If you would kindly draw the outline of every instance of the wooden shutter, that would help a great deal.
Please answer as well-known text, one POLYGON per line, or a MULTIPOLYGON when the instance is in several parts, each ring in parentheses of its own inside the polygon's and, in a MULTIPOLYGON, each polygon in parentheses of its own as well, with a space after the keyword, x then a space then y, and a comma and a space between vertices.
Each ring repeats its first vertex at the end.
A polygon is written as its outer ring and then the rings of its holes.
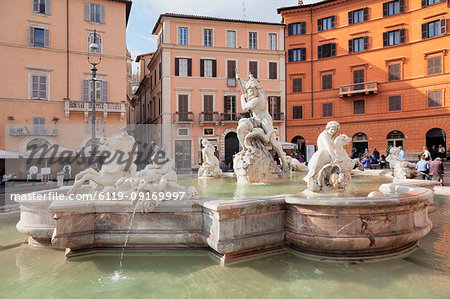
POLYGON ((369 19, 369 8, 367 7, 363 9, 363 19, 364 21, 368 21, 369 19))
POLYGON ((306 61, 306 48, 301 48, 301 61, 306 61))
POLYGON ((47 99, 47 77, 45 76, 38 76, 39 80, 39 98, 42 99, 47 99))
POLYGON ((383 47, 389 46, 388 45, 388 32, 383 32, 383 47))
POLYGON ((100 5, 100 23, 105 24, 105 7, 104 5, 100 5))
POLYGON ((50 43, 50 33, 48 29, 45 29, 44 32, 44 45, 45 47, 49 47, 50 43))
POLYGON ((336 28, 336 16, 332 16, 331 19, 331 28, 336 28))
POLYGON ((366 36, 363 38, 364 50, 368 50, 369 48, 369 38, 370 37, 366 36))
POLYGON ((224 113, 227 113, 228 111, 228 106, 227 104, 228 100, 228 96, 224 96, 224 113))
POLYGON ((389 16, 388 15, 388 3, 386 2, 384 3, 383 4, 383 17, 389 16))
POLYGON ((180 112, 184 112, 184 113, 188 112, 188 95, 179 95, 179 102, 178 111, 180 112))
POLYGON ((235 77, 236 61, 232 60, 228 60, 227 63, 227 78, 230 79, 234 79, 235 77))
POLYGON ((83 80, 82 81, 82 100, 85 101, 89 101, 89 89, 90 81, 85 79, 83 80))
POLYGON ((318 59, 321 59, 323 55, 322 50, 323 50, 323 46, 318 46, 318 59))
POLYGON ((32 3, 33 7, 33 12, 38 13, 39 13, 39 0, 33 0, 33 5, 32 3))
POLYGON ((175 58, 175 76, 179 76, 179 58, 175 58))
POLYGON ((292 62, 293 60, 293 50, 288 50, 288 62, 292 62))
POLYGON ((348 39, 349 53, 353 53, 353 39, 350 39, 349 41, 348 39))
POLYGON ((423 0, 421 1, 422 7, 426 7, 427 5, 427 0, 423 0))
POLYGON ((293 24, 288 24, 288 36, 294 35, 293 34, 293 24))
POLYGON ((102 85, 101 83, 101 101, 103 102, 107 102, 108 100, 108 82, 106 81, 101 81, 102 85))
POLYGON ((296 92, 302 92, 302 78, 294 78, 292 82, 293 86, 293 90, 291 91, 296 92))
POLYGON ((29 44, 33 46, 34 46, 34 27, 31 27, 30 25, 29 30, 29 44))
POLYGON ((204 77, 204 59, 200 59, 200 77, 204 77))
POLYGON ((277 63, 273 62, 269 62, 269 79, 277 79, 277 63))
POLYGON ((422 39, 426 39, 428 36, 428 28, 427 23, 424 23, 420 26, 422 26, 422 39))
POLYGON ((353 24, 353 11, 349 11, 348 14, 348 23, 349 25, 353 24))
POLYGON ((34 99, 38 98, 39 96, 39 76, 37 75, 31 75, 31 87, 30 85, 31 93, 31 98, 34 99))
POLYGON ((320 32, 322 31, 322 19, 318 19, 317 24, 319 33, 320 32))
POLYGON ((255 79, 258 78, 257 62, 255 61, 250 61, 249 64, 249 70, 251 74, 252 74, 255 79))
POLYGON ((192 60, 193 59, 189 58, 187 60, 187 66, 188 68, 187 72, 188 74, 186 75, 191 76, 192 76, 192 60))
POLYGON ((399 3, 399 12, 401 13, 405 12, 405 0, 400 0, 399 3))
POLYGON ((441 20, 440 18, 440 35, 442 35, 446 34, 446 27, 447 27, 446 25, 447 21, 446 23, 446 18, 442 18, 441 20))
POLYGON ((216 60, 212 60, 212 77, 217 77, 217 62, 216 60))
POLYGON ((402 44, 406 42, 406 35, 405 33, 406 29, 400 29, 400 43, 402 44))
POLYGON ((45 14, 51 14, 51 0, 46 0, 45 3, 45 14))
MULTIPOLYGON (((280 111, 280 106, 281 98, 278 96, 275 97, 276 103, 276 108, 275 106, 276 110, 274 111, 276 115, 277 113, 279 117, 280 111)), ((277 118, 280 119, 280 117, 277 118)))
POLYGON ((332 43, 331 46, 331 56, 336 56, 336 43, 332 43))
POLYGON ((306 22, 301 22, 300 29, 301 27, 300 32, 301 30, 300 34, 305 34, 306 32, 306 22))
POLYGON ((90 21, 90 4, 89 2, 85 2, 84 5, 84 20, 86 21, 90 21))

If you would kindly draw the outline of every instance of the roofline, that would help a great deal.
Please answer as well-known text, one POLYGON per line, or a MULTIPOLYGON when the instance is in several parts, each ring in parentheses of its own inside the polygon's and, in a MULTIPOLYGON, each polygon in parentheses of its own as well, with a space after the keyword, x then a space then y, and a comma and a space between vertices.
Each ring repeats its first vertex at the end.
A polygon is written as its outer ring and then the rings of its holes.
POLYGON ((109 0, 107 1, 118 2, 126 4, 126 26, 128 23, 129 17, 131 9, 132 4, 132 0, 109 0))
POLYGON ((283 11, 287 11, 292 10, 312 7, 319 6, 323 4, 325 4, 337 1, 339 0, 325 0, 318 2, 314 3, 301 5, 285 7, 278 8, 277 11, 278 14, 283 11))
POLYGON ((135 62, 139 62, 141 57, 149 55, 152 55, 156 53, 154 52, 149 52, 151 53, 147 53, 141 54, 136 56, 136 58, 135 62))
POLYGON ((153 29, 152 34, 156 34, 156 31, 163 17, 173 18, 188 19, 207 20, 211 21, 224 22, 243 23, 250 24, 265 25, 269 25, 285 27, 285 24, 281 23, 269 22, 244 20, 223 18, 208 16, 189 15, 185 14, 165 13, 160 15, 153 29))

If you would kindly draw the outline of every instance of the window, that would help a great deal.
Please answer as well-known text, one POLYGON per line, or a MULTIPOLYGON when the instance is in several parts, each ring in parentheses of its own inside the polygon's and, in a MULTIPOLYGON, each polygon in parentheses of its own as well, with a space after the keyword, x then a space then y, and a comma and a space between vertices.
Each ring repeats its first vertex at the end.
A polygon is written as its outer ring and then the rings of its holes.
POLYGON ((360 23, 366 21, 368 21, 368 9, 367 7, 365 8, 353 11, 348 12, 348 21, 349 25, 354 24, 360 23))
MULTIPOLYGON (((101 101, 105 102, 108 101, 108 82, 103 80, 96 80, 95 83, 95 93, 96 101, 101 101)), ((92 80, 91 80, 86 79, 82 81, 82 100, 85 101, 92 101, 92 99, 94 95, 94 85, 92 80)))
POLYGON ((292 49, 288 50, 288 60, 289 62, 304 61, 306 60, 306 48, 299 48, 295 49, 292 49))
POLYGON ((360 90, 364 89, 364 84, 357 84, 360 83, 364 83, 365 81, 365 74, 364 69, 360 69, 362 70, 354 70, 353 73, 353 78, 354 90, 360 90))
POLYGON ((43 135, 45 132, 45 118, 43 117, 33 117, 33 134, 36 135, 43 135))
POLYGON ((204 46, 211 47, 213 46, 213 33, 212 29, 205 29, 204 32, 204 46))
POLYGON ((447 28, 446 23, 446 18, 442 18, 442 19, 422 24, 422 39, 430 38, 433 37, 446 34, 446 30, 447 28))
POLYGON ((354 103, 354 114, 364 114, 365 112, 365 100, 355 100, 354 103))
POLYGON ((224 99, 224 114, 222 118, 224 118, 221 120, 227 121, 236 120, 236 97, 234 96, 225 96, 224 99))
POLYGON ((391 46, 405 43, 405 29, 401 29, 397 30, 386 32, 383 33, 383 47, 391 46))
POLYGON ((279 96, 269 96, 268 99, 268 106, 269 114, 272 116, 273 120, 283 120, 281 119, 280 108, 280 102, 281 100, 279 96))
POLYGON ((217 75, 217 65, 216 60, 206 59, 200 59, 200 76, 203 77, 216 77, 217 75))
POLYGON ((159 80, 161 80, 162 76, 162 64, 160 61, 159 65, 158 69, 160 70, 158 70, 159 76, 159 80))
POLYGON ((442 106, 442 91, 431 91, 433 92, 428 92, 428 107, 438 107, 442 106))
POLYGON ((256 61, 249 61, 249 73, 251 73, 252 74, 254 78, 258 78, 258 62, 256 61))
POLYGON ((447 0, 424 0, 420 1, 422 2, 422 7, 424 7, 428 6, 442 2, 444 2, 447 0))
POLYGON ((31 74, 30 77, 30 93, 31 99, 33 99, 48 100, 49 98, 48 92, 49 76, 47 75, 43 75, 31 74))
POLYGON ((322 90, 327 90, 332 89, 332 76, 331 74, 327 74, 322 76, 322 90))
POLYGON ((277 63, 275 62, 269 62, 269 79, 277 79, 277 63))
POLYGON ((227 47, 230 48, 236 48, 236 31, 228 30, 227 33, 227 47))
POLYGON ((349 53, 354 53, 366 50, 368 50, 368 36, 366 36, 364 37, 352 39, 349 40, 349 53))
POLYGON ((189 104, 188 95, 184 94, 180 95, 178 95, 178 105, 179 121, 187 121, 189 116, 188 115, 189 108, 188 107, 189 104))
POLYGON ((269 50, 277 50, 277 34, 273 33, 269 33, 269 50))
POLYGON ((401 13, 403 13, 405 10, 405 0, 394 0, 396 1, 392 1, 384 3, 383 4, 383 17, 394 15, 401 13))
POLYGON ((249 32, 249 49, 257 49, 257 33, 255 32, 249 32))
POLYGON ((306 22, 300 22, 298 23, 294 23, 288 24, 288 34, 289 36, 296 35, 305 34, 306 30, 306 22))
POLYGON ((105 22, 105 6, 103 5, 98 4, 94 3, 86 2, 84 4, 84 17, 85 21, 100 23, 104 24, 105 22))
POLYGON ((292 82, 293 82, 293 91, 294 93, 298 92, 302 92, 302 78, 294 78, 292 82))
POLYGON ((293 119, 301 119, 302 117, 302 106, 293 106, 293 119))
POLYGON ((214 112, 213 103, 213 95, 204 95, 203 100, 203 104, 204 120, 207 121, 212 121, 213 119, 213 110, 214 112))
POLYGON ((336 56, 336 43, 328 43, 330 44, 326 44, 318 46, 318 59, 325 58, 329 57, 336 56))
MULTIPOLYGON (((96 122, 95 129, 96 133, 104 133, 104 119, 98 119, 97 117, 95 124, 96 122)), ((88 122, 88 132, 92 132, 92 119, 89 119, 88 122)))
POLYGON ((175 58, 175 76, 182 76, 184 77, 188 76, 192 76, 192 59, 190 58, 175 58))
POLYGON ((51 14, 51 0, 33 0, 33 11, 34 13, 51 14))
POLYGON ((326 103, 328 104, 323 104, 323 117, 330 117, 333 115, 333 111, 332 107, 333 109, 332 103, 326 103))
POLYGON ((94 34, 93 33, 88 35, 88 52, 95 54, 103 53, 102 52, 102 36, 98 34, 95 35, 96 38, 94 38, 94 34), (96 43, 98 45, 98 49, 97 50, 93 50, 89 47, 92 43, 96 43))
POLYGON ((440 74, 442 72, 441 63, 441 56, 438 56, 436 57, 429 58, 427 59, 428 63, 428 75, 440 74))
POLYGON ((48 29, 37 28, 33 26, 29 27, 30 36, 29 37, 30 41, 30 45, 37 47, 49 47, 50 38, 49 36, 50 34, 48 29))
POLYGON ((399 64, 391 64, 393 65, 389 65, 388 70, 388 81, 392 81, 401 80, 401 65, 399 64))
POLYGON ((336 17, 334 16, 330 16, 330 17, 319 19, 318 20, 318 30, 319 32, 328 30, 333 29, 335 28, 336 24, 336 17))
POLYGON ((188 43, 188 28, 184 27, 179 27, 179 40, 178 44, 181 45, 187 45, 188 43))
POLYGON ((401 109, 401 96, 390 96, 389 99, 389 111, 400 111, 401 109))
POLYGON ((227 60, 227 85, 230 86, 236 86, 236 61, 232 60, 227 60))

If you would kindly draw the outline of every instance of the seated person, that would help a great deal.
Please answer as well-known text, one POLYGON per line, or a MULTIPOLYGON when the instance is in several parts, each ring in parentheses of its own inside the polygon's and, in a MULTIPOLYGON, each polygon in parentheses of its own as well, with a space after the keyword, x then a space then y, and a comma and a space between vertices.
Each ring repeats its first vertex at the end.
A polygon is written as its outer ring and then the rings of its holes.
POLYGON ((380 168, 383 169, 387 167, 386 162, 386 157, 385 155, 381 155, 379 163, 380 164, 380 168))
POLYGON ((219 167, 222 171, 223 172, 228 172, 228 167, 225 162, 225 161, 222 160, 220 164, 219 163, 219 167))
POLYGON ((364 155, 362 160, 361 161, 362 165, 363 163, 364 169, 370 169, 371 165, 371 159, 369 159, 367 155, 364 155))
POLYGON ((422 179, 426 179, 430 170, 430 164, 426 159, 425 155, 421 155, 420 159, 417 163, 416 166, 416 170, 422 173, 422 179))

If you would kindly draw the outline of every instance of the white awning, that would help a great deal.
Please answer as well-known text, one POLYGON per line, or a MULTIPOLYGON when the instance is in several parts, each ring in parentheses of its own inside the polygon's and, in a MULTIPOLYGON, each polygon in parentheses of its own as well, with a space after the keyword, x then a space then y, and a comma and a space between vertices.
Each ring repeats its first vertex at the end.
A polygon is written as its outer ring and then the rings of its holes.
POLYGON ((0 150, 0 159, 17 159, 21 156, 23 156, 24 155, 18 152, 9 151, 5 150, 0 150))

